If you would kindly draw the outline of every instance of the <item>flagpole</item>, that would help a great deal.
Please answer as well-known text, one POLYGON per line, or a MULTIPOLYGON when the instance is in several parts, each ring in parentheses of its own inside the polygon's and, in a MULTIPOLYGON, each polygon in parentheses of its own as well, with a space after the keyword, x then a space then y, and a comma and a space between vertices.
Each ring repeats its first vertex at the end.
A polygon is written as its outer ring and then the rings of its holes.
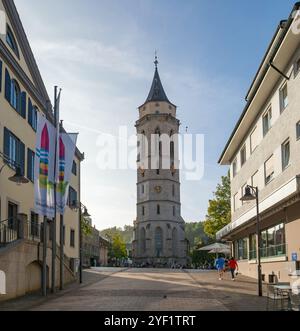
POLYGON ((52 284, 51 289, 52 293, 55 293, 56 284, 55 279, 56 281, 56 245, 57 245, 56 241, 56 237, 57 213, 57 193, 56 195, 57 187, 56 181, 57 163, 57 153, 58 145, 57 138, 59 134, 59 115, 57 111, 57 86, 55 86, 54 89, 54 115, 56 131, 55 151, 54 164, 54 217, 52 227, 52 278, 51 276, 52 284))
POLYGON ((48 217, 44 216, 43 227, 43 234, 42 232, 43 240, 43 260, 42 279, 42 288, 43 296, 46 297, 47 295, 47 254, 47 218, 48 217))
MULTIPOLYGON (((64 288, 64 215, 62 214, 60 214, 60 290, 63 290, 64 288)), ((60 122, 60 127, 62 127, 62 122, 60 122)))

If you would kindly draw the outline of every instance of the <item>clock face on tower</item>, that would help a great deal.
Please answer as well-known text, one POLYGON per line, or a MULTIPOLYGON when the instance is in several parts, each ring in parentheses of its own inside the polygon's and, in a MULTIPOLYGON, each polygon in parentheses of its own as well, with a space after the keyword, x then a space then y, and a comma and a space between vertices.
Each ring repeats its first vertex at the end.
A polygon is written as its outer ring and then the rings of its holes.
POLYGON ((157 186, 156 185, 155 190, 157 193, 161 193, 162 189, 161 186, 157 186))

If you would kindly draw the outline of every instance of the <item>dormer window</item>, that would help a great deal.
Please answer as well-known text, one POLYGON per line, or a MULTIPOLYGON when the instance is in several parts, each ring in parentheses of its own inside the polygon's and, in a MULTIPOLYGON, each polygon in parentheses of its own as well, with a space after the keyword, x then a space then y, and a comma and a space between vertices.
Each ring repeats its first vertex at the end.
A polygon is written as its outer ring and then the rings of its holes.
POLYGON ((14 36, 12 31, 8 25, 7 26, 6 41, 7 43, 13 51, 18 58, 19 58, 19 52, 16 40, 14 36))

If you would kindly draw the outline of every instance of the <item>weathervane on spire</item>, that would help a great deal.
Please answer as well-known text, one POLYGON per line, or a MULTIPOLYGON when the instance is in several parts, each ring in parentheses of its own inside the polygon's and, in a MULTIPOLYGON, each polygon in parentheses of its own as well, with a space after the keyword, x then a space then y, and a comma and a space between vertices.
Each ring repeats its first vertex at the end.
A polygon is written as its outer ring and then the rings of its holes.
POLYGON ((158 61, 157 50, 155 50, 155 59, 154 63, 156 68, 158 67, 159 62, 158 61))

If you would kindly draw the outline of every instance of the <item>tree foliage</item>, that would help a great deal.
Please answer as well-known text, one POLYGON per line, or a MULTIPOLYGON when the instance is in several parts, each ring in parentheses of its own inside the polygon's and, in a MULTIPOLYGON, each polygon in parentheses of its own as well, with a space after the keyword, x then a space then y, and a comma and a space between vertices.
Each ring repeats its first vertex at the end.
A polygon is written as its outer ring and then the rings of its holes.
POLYGON ((230 176, 228 172, 228 175, 222 177, 221 182, 217 187, 216 191, 214 194, 214 199, 209 201, 208 214, 204 226, 205 233, 212 238, 215 238, 217 232, 230 223, 231 219, 231 195, 230 180, 230 176))
POLYGON ((202 222, 192 222, 190 223, 186 223, 185 230, 186 234, 186 238, 189 241, 191 250, 193 250, 199 246, 205 245, 208 244, 208 243, 210 239, 206 234, 204 230, 204 223, 202 222))
POLYGON ((112 238, 111 239, 111 243, 110 247, 109 254, 110 259, 114 259, 118 261, 119 260, 127 258, 127 255, 126 244, 123 240, 119 234, 114 234, 112 238))
POLYGON ((83 217, 81 217, 81 228, 83 235, 87 236, 91 236, 92 234, 92 227, 89 222, 88 220, 83 217))
POLYGON ((124 228, 119 228, 115 227, 107 229, 104 230, 100 232, 103 237, 113 238, 115 235, 119 235, 123 241, 127 244, 129 244, 132 242, 133 236, 133 226, 124 226, 124 228))

